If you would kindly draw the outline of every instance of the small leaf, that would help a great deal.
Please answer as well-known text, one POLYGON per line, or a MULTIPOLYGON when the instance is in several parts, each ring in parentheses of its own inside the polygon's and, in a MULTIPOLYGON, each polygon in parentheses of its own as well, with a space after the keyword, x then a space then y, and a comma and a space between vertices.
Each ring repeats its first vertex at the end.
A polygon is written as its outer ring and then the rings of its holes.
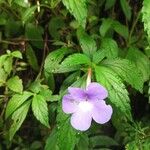
POLYGON ((125 38, 123 39, 127 39, 129 35, 129 32, 127 26, 124 25, 117 21, 113 21, 112 27, 117 33, 123 37, 125 38))
MULTIPOLYGON (((30 42, 31 40, 31 44, 37 48, 42 49, 44 46, 43 37, 42 37, 44 32, 42 27, 40 26, 38 26, 34 24, 28 23, 27 25, 26 23, 25 31, 25 35, 27 39, 29 39, 30 42)), ((31 54, 31 49, 30 52, 31 54)))
POLYGON ((83 51, 87 56, 91 57, 92 55, 97 49, 96 43, 93 38, 86 33, 85 32, 82 28, 79 28, 77 32, 77 35, 81 46, 83 51))
POLYGON ((105 10, 107 10, 114 6, 116 2, 116 0, 106 0, 105 6, 105 10))
POLYGON ((109 29, 113 27, 112 26, 113 20, 109 18, 108 19, 104 19, 103 18, 102 23, 99 29, 101 36, 103 36, 104 37, 109 29))
POLYGON ((33 6, 29 8, 28 8, 23 12, 22 16, 22 20, 23 24, 24 24, 30 20, 34 15, 35 9, 36 11, 37 6, 33 6))
POLYGON ((28 101, 26 102, 13 113, 12 117, 13 123, 10 128, 9 131, 9 139, 12 140, 14 135, 16 132, 20 127, 25 119, 29 109, 31 102, 32 101, 28 101))
POLYGON ((39 67, 37 59, 34 51, 30 45, 28 45, 26 49, 26 56, 31 67, 36 71, 40 70, 39 69, 39 67))
POLYGON ((11 54, 12 56, 18 58, 22 59, 22 53, 19 51, 13 51, 11 54))
POLYGON ((3 65, 4 69, 7 73, 8 74, 10 74, 12 70, 12 65, 13 61, 12 57, 8 56, 5 60, 3 65))
POLYGON ((15 76, 11 78, 7 81, 6 85, 7 83, 8 88, 15 92, 22 93, 23 89, 22 80, 17 76, 15 76))
POLYGON ((150 25, 149 21, 150 15, 150 10, 149 12, 150 8, 150 5, 149 0, 144 0, 143 2, 142 13, 143 15, 142 20, 144 23, 144 30, 147 32, 148 36, 148 40, 150 40, 150 25))
POLYGON ((76 19, 83 28, 85 28, 87 15, 87 8, 86 4, 87 0, 62 0, 63 3, 69 11, 76 19))
POLYGON ((91 144, 93 147, 104 146, 108 147, 113 146, 117 146, 118 144, 115 140, 110 137, 102 135, 99 135, 95 136, 89 138, 91 139, 89 139, 91 144), (99 142, 100 141, 102 142, 99 142))
POLYGON ((4 71, 5 70, 0 68, 0 86, 3 86, 6 81, 6 80, 8 76, 8 74, 4 71))
POLYGON ((76 53, 77 54, 73 54, 67 57, 60 65, 58 70, 56 71, 59 73, 68 72, 80 69, 81 65, 89 65, 91 62, 89 58, 85 55, 84 54, 76 53))
POLYGON ((62 18, 58 17, 53 17, 50 21, 48 25, 48 29, 50 34, 54 39, 59 40, 61 36, 60 32, 59 34, 59 30, 61 30, 64 26, 65 28, 65 24, 62 18))
POLYGON ((131 18, 131 8, 128 3, 127 0, 120 0, 120 3, 123 11, 127 19, 130 20, 131 18))
POLYGON ((47 103, 43 96, 41 95, 36 95, 33 97, 32 104, 32 110, 34 114, 34 115, 37 119, 38 120, 44 125, 48 127, 49 127, 49 119, 48 110, 47 103))
POLYGON ((13 95, 11 99, 9 101, 6 108, 5 117, 6 119, 17 109, 27 100, 32 96, 32 93, 30 92, 25 91, 21 94, 17 94, 13 95))
POLYGON ((52 52, 46 57, 45 62, 44 68, 46 72, 52 73, 53 72, 57 71, 57 70, 59 66, 59 64, 65 55, 66 54, 70 52, 71 51, 67 48, 61 48, 52 52))
POLYGON ((112 40, 114 39, 107 38, 103 38, 102 41, 100 49, 104 50, 105 52, 105 56, 108 58, 116 58, 118 55, 118 46, 116 42, 117 41, 112 40))

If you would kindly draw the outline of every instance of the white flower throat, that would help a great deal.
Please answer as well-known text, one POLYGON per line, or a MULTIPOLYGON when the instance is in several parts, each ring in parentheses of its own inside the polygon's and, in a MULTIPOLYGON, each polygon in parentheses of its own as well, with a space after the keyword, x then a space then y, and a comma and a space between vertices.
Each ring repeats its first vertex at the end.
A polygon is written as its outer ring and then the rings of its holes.
POLYGON ((86 101, 82 101, 84 102, 80 102, 79 105, 80 110, 84 112, 87 112, 92 110, 93 106, 90 102, 86 101))

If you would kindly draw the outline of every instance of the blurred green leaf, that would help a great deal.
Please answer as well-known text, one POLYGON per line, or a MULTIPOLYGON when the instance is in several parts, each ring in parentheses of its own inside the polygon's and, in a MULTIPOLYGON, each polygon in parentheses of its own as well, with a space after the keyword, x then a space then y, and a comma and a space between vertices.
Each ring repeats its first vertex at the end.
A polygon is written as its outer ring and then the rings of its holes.
POLYGON ((30 19, 34 17, 34 13, 37 7, 38 6, 34 6, 27 8, 22 15, 22 18, 21 19, 23 24, 27 23, 30 19))
MULTIPOLYGON (((37 26, 34 24, 28 23, 30 24, 26 24, 25 33, 26 38, 30 41, 32 45, 36 47, 36 48, 43 49, 44 46, 43 37, 42 37, 44 33, 43 28, 41 26, 37 26)), ((27 49, 29 50, 28 51, 30 50, 30 54, 32 53, 32 57, 33 56, 33 52, 32 51, 31 53, 31 49, 27 49)))
POLYGON ((114 6, 114 5, 116 2, 116 0, 106 0, 105 6, 105 10, 107 10, 114 6))
POLYGON ((36 71, 40 70, 39 69, 39 67, 38 63, 37 58, 34 51, 30 45, 28 45, 26 49, 26 56, 31 67, 36 71))
POLYGON ((120 0, 120 3, 123 11, 127 19, 130 20, 131 18, 132 13, 131 12, 131 8, 127 0, 120 0))

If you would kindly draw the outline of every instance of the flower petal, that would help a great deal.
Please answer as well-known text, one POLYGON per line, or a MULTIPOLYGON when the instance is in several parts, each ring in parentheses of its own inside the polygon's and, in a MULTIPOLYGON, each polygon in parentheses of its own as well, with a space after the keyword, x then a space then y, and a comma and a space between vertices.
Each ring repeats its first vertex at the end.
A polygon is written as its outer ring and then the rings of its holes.
POLYGON ((92 102, 94 106, 93 105, 92 115, 93 119, 98 123, 103 124, 107 122, 111 119, 112 113, 113 111, 111 106, 106 104, 104 100, 96 100, 98 101, 94 101, 92 102))
POLYGON ((80 110, 76 111, 73 115, 72 113, 71 120, 71 125, 76 129, 81 131, 85 131, 89 129, 91 125, 92 119, 91 113, 89 112, 78 111, 80 110))
POLYGON ((64 112, 68 114, 73 113, 75 112, 77 108, 77 104, 70 95, 65 95, 62 100, 62 108, 64 112))
POLYGON ((92 82, 92 84, 91 82, 87 88, 87 91, 86 92, 88 96, 88 99, 91 100, 102 100, 106 98, 107 96, 108 98, 108 93, 106 89, 101 85, 95 82, 92 82))
POLYGON ((78 101, 79 99, 79 101, 87 99, 86 98, 86 94, 84 90, 80 88, 69 87, 68 90, 70 94, 74 99, 78 101))

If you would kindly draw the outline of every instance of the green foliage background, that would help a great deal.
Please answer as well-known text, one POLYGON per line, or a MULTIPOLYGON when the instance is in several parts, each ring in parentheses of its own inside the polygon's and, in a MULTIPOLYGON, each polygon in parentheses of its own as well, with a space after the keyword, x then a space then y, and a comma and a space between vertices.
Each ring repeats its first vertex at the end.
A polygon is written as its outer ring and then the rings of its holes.
POLYGON ((21 150, 94 150, 118 150, 122 149, 131 150, 150 150, 150 144, 150 81, 150 4, 149 0, 39 0, 0 0, 0 150, 10 149, 21 150), (70 116, 62 113, 61 102, 63 95, 67 93, 68 86, 80 87, 84 87, 86 81, 87 71, 90 67, 92 70, 92 80, 97 82, 104 86, 108 91, 109 95, 107 101, 113 108, 113 115, 111 121, 104 125, 99 125, 93 122, 91 128, 85 132, 76 131, 70 124, 70 116))

